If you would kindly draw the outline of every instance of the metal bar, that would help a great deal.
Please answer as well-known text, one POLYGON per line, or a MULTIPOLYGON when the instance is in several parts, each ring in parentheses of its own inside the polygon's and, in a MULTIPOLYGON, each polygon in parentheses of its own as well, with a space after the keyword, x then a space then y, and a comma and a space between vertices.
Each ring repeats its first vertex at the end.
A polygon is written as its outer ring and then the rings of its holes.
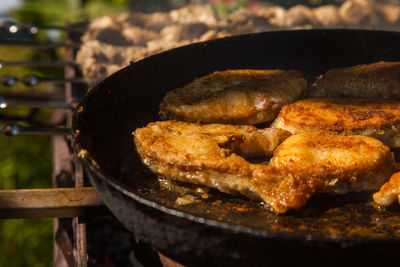
POLYGON ((67 79, 61 78, 63 79, 51 78, 40 78, 39 81, 41 83, 49 83, 47 82, 54 83, 84 83, 85 85, 86 81, 82 78, 73 78, 67 79))
POLYGON ((29 86, 34 86, 40 83, 86 83, 86 81, 82 78, 53 78, 39 77, 35 75, 26 75, 22 77, 19 78, 12 75, 2 75, 4 76, 0 76, 0 82, 5 85, 9 86, 13 86, 18 83, 22 83, 29 86))
MULTIPOLYGON (((86 223, 82 222, 79 217, 73 217, 74 240, 74 245, 76 248, 75 262, 75 266, 80 267, 86 267, 88 264, 87 246, 86 227, 86 223)), ((79 188, 84 186, 84 178, 83 167, 75 156, 73 162, 75 169, 74 167, 75 188, 79 188)))
POLYGON ((84 27, 78 28, 62 26, 38 26, 31 23, 17 23, 13 21, 7 20, 6 20, 1 23, 0 24, 0 28, 1 30, 9 33, 14 34, 21 31, 24 32, 28 33, 32 35, 36 34, 40 30, 54 30, 71 32, 78 33, 84 33, 85 29, 84 27))
POLYGON ((8 99, 0 97, 0 109, 6 108, 9 107, 24 107, 39 108, 68 109, 72 109, 73 107, 72 105, 63 101, 45 101, 25 100, 16 100, 8 99))
POLYGON ((0 219, 21 218, 41 218, 64 217, 68 217, 102 215, 108 215, 109 211, 103 205, 96 191, 93 187, 85 187, 81 188, 60 188, 38 189, 1 190, 0 191, 0 219))
MULTIPOLYGON (((74 239, 74 244, 76 248, 75 263, 75 267, 87 267, 88 263, 87 246, 86 223, 82 222, 79 217, 73 217, 74 239)), ((73 160, 74 168, 75 188, 79 188, 84 186, 84 175, 83 168, 76 156, 73 160)), ((74 154, 76 155, 76 150, 74 154)))
POLYGON ((47 93, 26 91, 22 91, 18 92, 20 90, 27 90, 25 89, 12 89, 16 91, 0 91, 0 97, 16 100, 19 99, 30 100, 45 101, 56 100, 60 100, 58 101, 64 100, 64 94, 61 92, 47 93))
POLYGON ((87 246, 86 229, 86 223, 84 223, 80 222, 80 218, 79 217, 75 217, 73 218, 74 238, 74 246, 76 247, 75 264, 76 267, 86 267, 88 264, 87 246))
POLYGON ((16 136, 21 134, 36 135, 70 135, 72 130, 70 128, 58 127, 54 127, 38 126, 40 127, 30 126, 26 127, 14 123, 11 123, 0 126, 0 133, 3 133, 9 136, 16 136))
POLYGON ((66 31, 70 33, 82 33, 82 34, 87 30, 84 27, 80 28, 67 27, 53 26, 37 26, 37 28, 45 30, 55 30, 66 31))

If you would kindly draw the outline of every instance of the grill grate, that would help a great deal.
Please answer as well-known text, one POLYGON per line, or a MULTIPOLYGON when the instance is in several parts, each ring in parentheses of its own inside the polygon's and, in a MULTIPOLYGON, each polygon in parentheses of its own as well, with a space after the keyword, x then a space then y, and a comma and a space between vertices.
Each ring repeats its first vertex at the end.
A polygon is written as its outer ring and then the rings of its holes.
MULTIPOLYGON (((58 217, 54 219, 54 260, 55 266, 79 266, 86 267, 88 262, 86 238, 86 224, 81 222, 81 217, 61 218, 66 217, 96 214, 105 214, 104 209, 93 187, 84 187, 84 177, 82 167, 73 155, 71 144, 71 137, 67 135, 52 135, 53 159, 53 189, 9 190, 0 191, 1 207, 0 217, 7 218, 58 217), (65 204, 66 197, 70 201, 65 204)), ((58 66, 64 67, 64 77, 57 79, 45 78, 29 75, 19 78, 7 75, 0 77, 0 82, 9 86, 13 86, 19 82, 32 86, 41 82, 64 83, 64 94, 1 92, 1 108, 12 106, 23 106, 33 108, 47 107, 57 108, 53 116, 54 125, 62 126, 70 129, 72 125, 72 108, 77 99, 73 95, 82 95, 86 92, 87 88, 74 63, 74 55, 79 47, 79 33, 83 33, 82 28, 76 29, 73 25, 56 29, 66 31, 66 39, 64 43, 37 43, 30 40, 41 29, 49 29, 49 27, 37 27, 31 24, 23 24, 19 25, 9 22, 4 22, 0 27, 2 40, 0 44, 24 46, 40 49, 55 49, 61 47, 65 48, 65 61, 53 62, 0 62, 0 67, 15 66, 35 66, 39 67, 58 66), (73 41, 71 35, 75 37, 73 41)), ((52 129, 43 127, 40 123, 34 121, 28 117, 4 117, 0 119, 25 121, 33 125, 39 125, 42 132, 52 134, 52 129)), ((17 130, 25 129, 14 125, 4 125, 2 130, 14 135, 25 132, 17 130)), ((37 134, 29 128, 30 133, 37 134)))
MULTIPOLYGON (((12 106, 31 107, 32 113, 38 108, 55 108, 51 124, 46 124, 36 121, 30 116, 0 116, 0 120, 15 121, 24 121, 32 125, 28 127, 15 124, 8 124, 0 126, 0 132, 4 132, 9 135, 28 134, 51 134, 53 155, 53 171, 52 180, 54 189, 34 189, 0 190, 0 219, 15 218, 36 218, 53 217, 54 257, 54 266, 58 267, 112 266, 127 266, 142 262, 147 266, 161 266, 158 256, 154 251, 142 244, 136 244, 133 235, 124 228, 111 214, 101 202, 95 190, 85 178, 83 169, 73 151, 71 137, 65 129, 70 129, 72 125, 72 119, 73 107, 86 92, 88 87, 82 81, 82 76, 74 61, 78 46, 76 40, 80 39, 81 30, 73 30, 75 25, 68 25, 60 29, 66 32, 65 44, 22 44, 39 48, 48 48, 55 49, 61 45, 65 50, 65 61, 55 62, 0 62, 0 67, 11 66, 36 66, 40 67, 57 66, 64 66, 64 77, 49 82, 61 82, 65 85, 62 93, 13 92, 0 92, 0 108, 12 106), (53 129, 61 130, 61 134, 57 134, 53 129)), ((8 35, 14 36, 15 32, 9 31, 10 27, 0 25, 0 45, 4 43, 1 39, 4 35, 4 31, 8 31, 8 35)), ((13 41, 13 44, 21 45, 21 42, 13 41)), ((9 75, 6 79, 13 79, 9 75)), ((35 85, 28 82, 27 85, 35 85)), ((41 29, 46 27, 36 27, 41 29)))

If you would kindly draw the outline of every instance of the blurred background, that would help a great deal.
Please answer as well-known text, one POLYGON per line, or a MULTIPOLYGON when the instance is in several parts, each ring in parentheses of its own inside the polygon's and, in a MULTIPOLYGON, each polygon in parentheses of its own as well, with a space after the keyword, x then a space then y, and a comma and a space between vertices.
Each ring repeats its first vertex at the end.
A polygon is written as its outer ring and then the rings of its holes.
MULTIPOLYGON (((51 83, 40 83, 34 86, 21 83, 11 86, 10 81, 2 79, 8 75, 19 77, 29 74, 33 74, 39 77, 55 78, 64 76, 64 67, 44 67, 8 65, 3 62, 24 61, 62 61, 66 57, 64 48, 54 49, 39 49, 22 46, 18 46, 13 43, 19 38, 39 43, 62 43, 65 37, 62 31, 51 29, 42 30, 28 36, 18 33, 13 36, 13 41, 8 39, 10 22, 21 23, 30 23, 37 26, 62 27, 67 24, 89 23, 95 19, 107 15, 114 15, 126 12, 141 12, 148 13, 160 11, 166 12, 190 4, 200 4, 209 3, 219 16, 226 17, 242 8, 253 10, 276 5, 286 9, 299 4, 307 7, 314 8, 324 5, 342 6, 345 1, 339 0, 287 0, 283 1, 275 0, 264 1, 246 0, 142 0, 10 0, 0 0, 0 67, 0 92, 40 92, 57 94, 62 92, 62 85, 51 83)), ((47 188, 52 187, 52 151, 51 140, 49 136, 32 135, 22 135, 11 137, 0 134, 0 189, 47 188)), ((0 266, 53 266, 53 219, 11 219, 9 220, 0 220, 0 266)), ((53 114, 51 109, 23 108, 10 108, 0 109, 0 125, 10 122, 17 122, 23 125, 51 125, 53 114)), ((386 5, 398 5, 398 0, 382 1, 386 5)), ((392 20, 397 23, 400 16, 400 11, 392 20)), ((115 63, 112 71, 121 66, 115 63)), ((108 69, 104 75, 109 75, 108 69)))

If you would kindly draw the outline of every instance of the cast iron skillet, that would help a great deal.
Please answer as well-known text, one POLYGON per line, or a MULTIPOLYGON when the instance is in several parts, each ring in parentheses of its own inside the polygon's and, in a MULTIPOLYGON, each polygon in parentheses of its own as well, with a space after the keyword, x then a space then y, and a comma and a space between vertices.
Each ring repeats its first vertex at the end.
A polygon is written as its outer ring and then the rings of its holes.
POLYGON ((131 132, 153 121, 159 120, 159 105, 166 92, 216 70, 237 69, 302 69, 309 82, 332 67, 342 67, 385 60, 390 61, 400 61, 400 33, 377 31, 343 30, 312 30, 308 31, 290 31, 261 33, 221 39, 187 46, 168 51, 131 64, 104 80, 86 95, 75 112, 73 127, 75 131, 74 140, 77 150, 83 149, 90 152, 81 158, 89 177, 104 202, 125 227, 134 233, 136 237, 168 256, 184 264, 193 265, 249 265, 305 264, 309 265, 364 264, 379 264, 384 260, 396 257, 400 246, 400 210, 395 206, 383 211, 376 208, 371 201, 371 192, 336 196, 318 196, 311 199, 305 208, 282 215, 276 215, 262 207, 259 203, 240 197, 234 197, 212 190, 207 194, 195 192, 195 187, 183 184, 171 184, 160 181, 142 165, 134 148, 131 132), (175 204, 175 198, 190 194, 196 197, 196 202, 181 206, 175 204))

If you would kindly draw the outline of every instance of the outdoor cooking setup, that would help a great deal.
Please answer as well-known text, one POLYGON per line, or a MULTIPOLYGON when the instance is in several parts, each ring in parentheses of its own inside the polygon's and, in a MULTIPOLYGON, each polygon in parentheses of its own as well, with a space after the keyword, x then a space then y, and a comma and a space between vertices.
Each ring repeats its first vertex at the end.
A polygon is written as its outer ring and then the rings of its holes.
MULTIPOLYGON (((66 62, 41 63, 65 65, 65 78, 51 80, 33 76, 21 77, 3 76, 0 81, 13 85, 19 81, 33 85, 39 82, 65 83, 64 94, 26 94, 0 93, 2 106, 54 107, 58 124, 36 128, 13 124, 3 125, 1 130, 8 135, 27 134, 51 134, 54 153, 54 189, 10 190, 0 191, 0 218, 17 218, 54 217, 56 222, 55 237, 55 266, 90 266, 92 258, 103 256, 91 254, 102 241, 95 237, 97 232, 105 231, 123 241, 104 245, 112 247, 109 255, 120 249, 129 259, 124 264, 140 263, 146 266, 230 266, 285 265, 298 264, 336 266, 343 263, 377 265, 384 260, 394 260, 400 247, 400 208, 391 206, 383 212, 371 204, 370 193, 353 193, 343 196, 322 195, 312 199, 307 207, 281 215, 268 211, 257 202, 211 190, 207 199, 202 199, 192 205, 175 205, 180 190, 170 190, 160 184, 158 178, 143 165, 133 143, 132 131, 151 122, 159 120, 159 105, 166 93, 212 72, 233 69, 289 69, 302 70, 308 81, 314 80, 329 69, 385 61, 400 61, 400 33, 395 31, 352 29, 289 29, 286 25, 267 32, 218 35, 192 43, 183 41, 155 53, 143 52, 129 62, 112 63, 109 69, 103 67, 105 78, 98 81, 89 68, 83 72, 90 76, 90 87, 85 82, 75 60, 76 54, 81 45, 79 39, 88 28, 85 24, 62 28, 70 34, 65 43, 56 45, 67 47, 66 62)), ((100 58, 96 47, 91 57, 95 63, 100 58)), ((194 188, 183 184, 181 189, 194 194, 194 188)), ((26 29, 37 29, 32 25, 26 29)))

